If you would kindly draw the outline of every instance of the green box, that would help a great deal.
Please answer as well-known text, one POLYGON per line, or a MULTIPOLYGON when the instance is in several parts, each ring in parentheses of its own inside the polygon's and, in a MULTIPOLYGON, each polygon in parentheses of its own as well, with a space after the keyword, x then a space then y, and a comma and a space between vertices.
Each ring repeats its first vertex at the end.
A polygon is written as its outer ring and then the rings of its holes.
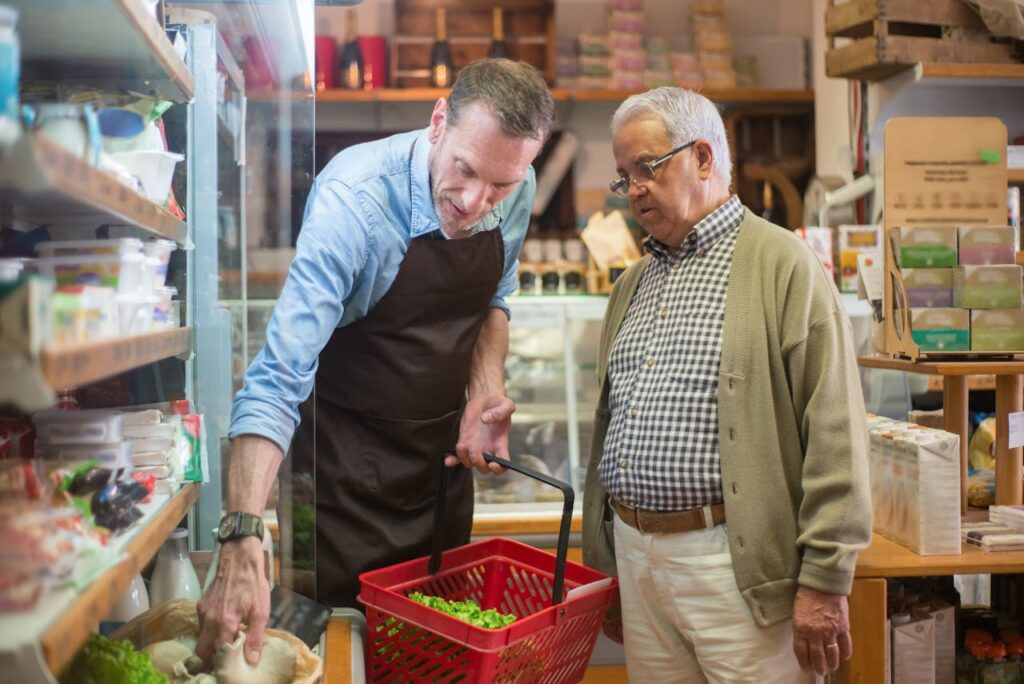
POLYGON ((934 268, 953 267, 957 265, 957 230, 955 226, 922 227, 912 226, 903 226, 895 228, 895 257, 899 268, 934 268))
POLYGON ((1024 309, 1015 308, 1000 310, 977 310, 971 311, 971 351, 1006 352, 1024 352, 1024 309))
POLYGON ((971 351, 970 312, 964 309, 944 308, 911 309, 911 337, 923 352, 938 352, 971 351))
POLYGON ((953 306, 968 309, 1017 309, 1022 307, 1022 268, 1016 265, 961 265, 954 271, 953 292, 953 306))

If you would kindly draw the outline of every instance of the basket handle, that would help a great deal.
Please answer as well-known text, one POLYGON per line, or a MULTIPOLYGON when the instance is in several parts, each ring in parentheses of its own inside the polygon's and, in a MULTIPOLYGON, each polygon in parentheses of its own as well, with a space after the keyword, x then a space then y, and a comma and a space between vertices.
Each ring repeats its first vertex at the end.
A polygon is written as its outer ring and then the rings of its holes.
MULTIPOLYGON (((552 607, 562 601, 565 571, 572 514, 574 502, 574 492, 570 484, 516 463, 485 452, 483 456, 486 463, 494 463, 522 474, 559 489, 563 495, 563 509, 558 537, 554 581, 552 592, 552 607)), ((447 487, 447 467, 442 460, 438 479, 434 513, 434 523, 431 554, 428 566, 428 572, 433 575, 439 570, 441 562, 442 543, 447 487)))

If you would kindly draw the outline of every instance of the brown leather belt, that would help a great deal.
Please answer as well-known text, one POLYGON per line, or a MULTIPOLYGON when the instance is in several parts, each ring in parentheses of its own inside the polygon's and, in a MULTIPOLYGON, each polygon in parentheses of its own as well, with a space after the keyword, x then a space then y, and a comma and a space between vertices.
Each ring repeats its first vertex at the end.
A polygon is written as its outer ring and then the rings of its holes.
POLYGON ((702 507, 680 511, 661 512, 636 509, 610 497, 610 502, 619 517, 628 525, 642 532, 649 533, 674 533, 708 529, 726 522, 724 503, 718 503, 702 507))

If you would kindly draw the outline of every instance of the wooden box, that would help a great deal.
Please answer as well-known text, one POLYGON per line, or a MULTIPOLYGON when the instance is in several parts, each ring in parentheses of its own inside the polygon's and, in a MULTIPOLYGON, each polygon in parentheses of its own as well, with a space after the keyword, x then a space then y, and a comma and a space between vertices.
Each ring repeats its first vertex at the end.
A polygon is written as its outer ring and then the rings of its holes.
POLYGON ((391 42, 391 83, 397 87, 429 87, 431 53, 435 38, 435 9, 446 8, 446 33, 456 71, 470 62, 488 56, 492 40, 493 10, 499 6, 503 11, 504 33, 512 59, 525 61, 540 69, 550 85, 554 82, 555 48, 554 0, 395 0, 395 34, 391 42))
POLYGON ((873 81, 884 79, 917 63, 1014 63, 1019 61, 1015 45, 1008 42, 974 42, 956 33, 987 33, 986 27, 974 10, 961 0, 848 0, 839 4, 832 0, 826 12, 826 31, 830 47, 826 55, 826 72, 828 76, 873 81), (836 48, 836 38, 851 38, 851 42, 836 48))

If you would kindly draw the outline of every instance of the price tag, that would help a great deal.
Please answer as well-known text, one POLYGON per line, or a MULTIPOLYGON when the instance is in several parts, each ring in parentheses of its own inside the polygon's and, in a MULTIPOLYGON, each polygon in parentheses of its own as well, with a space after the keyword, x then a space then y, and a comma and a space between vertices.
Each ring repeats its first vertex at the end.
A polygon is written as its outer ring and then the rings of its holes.
POLYGON ((1012 449, 1024 446, 1024 412, 1015 412, 1008 415, 1008 448, 1012 449))

